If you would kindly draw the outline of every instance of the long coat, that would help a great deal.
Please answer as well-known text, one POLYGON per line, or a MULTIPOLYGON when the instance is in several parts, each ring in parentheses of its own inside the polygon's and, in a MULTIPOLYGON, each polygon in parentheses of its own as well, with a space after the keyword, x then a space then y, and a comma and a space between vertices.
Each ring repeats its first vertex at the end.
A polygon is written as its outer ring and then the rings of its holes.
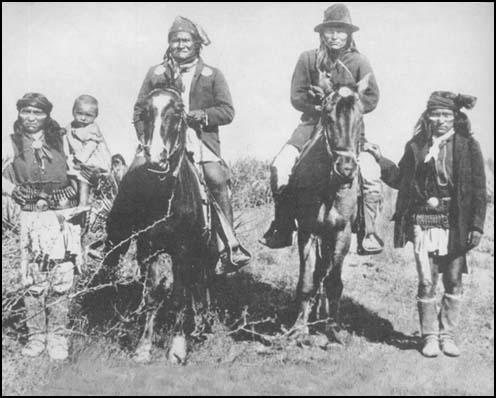
MULTIPOLYGON (((202 140, 216 155, 220 156, 219 126, 228 124, 232 122, 234 115, 234 108, 232 102, 231 95, 226 81, 220 70, 205 64, 200 57, 191 84, 189 103, 189 110, 202 110, 206 112, 208 123, 203 129, 202 136, 202 140)), ((150 68, 145 78, 139 93, 134 109, 134 115, 133 119, 135 123, 139 121, 143 110, 143 101, 148 94, 155 88, 167 88, 167 79, 164 73, 164 68, 163 63, 150 68)))
MULTIPOLYGON (((306 141, 309 139, 320 116, 320 113, 315 111, 315 104, 308 93, 310 85, 318 86, 320 77, 317 62, 318 49, 303 52, 297 62, 293 75, 291 85, 291 102, 294 108, 303 113, 301 117, 302 123, 299 125, 288 143, 295 146, 301 150, 306 141)), ((361 99, 365 113, 369 113, 375 109, 379 100, 379 89, 372 69, 367 59, 353 47, 342 53, 330 73, 330 77, 333 84, 344 85, 348 84, 352 85, 357 83, 361 80, 368 74, 370 74, 369 82, 368 86, 361 95, 361 99)))
MULTIPOLYGON (((449 211, 449 234, 448 253, 462 255, 468 251, 467 241, 469 233, 474 229, 483 233, 486 210, 486 184, 484 163, 479 143, 473 137, 456 133, 453 137, 453 174, 454 188, 449 211)), ((382 158, 379 162, 381 169, 381 177, 383 181, 393 188, 399 189, 396 205, 396 210, 393 220, 395 221, 394 240, 394 247, 402 247, 411 240, 409 215, 414 204, 415 197, 415 176, 417 168, 424 160, 426 154, 425 141, 418 133, 406 145, 404 154, 398 165, 386 158, 382 158)))

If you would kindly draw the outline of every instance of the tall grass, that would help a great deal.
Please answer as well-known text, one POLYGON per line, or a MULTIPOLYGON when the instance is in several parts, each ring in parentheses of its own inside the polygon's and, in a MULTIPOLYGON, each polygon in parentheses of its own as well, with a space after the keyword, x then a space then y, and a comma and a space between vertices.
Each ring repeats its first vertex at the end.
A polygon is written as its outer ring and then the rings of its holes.
POLYGON ((261 161, 254 158, 247 157, 230 163, 231 177, 232 201, 234 209, 241 210, 248 208, 258 207, 272 202, 272 196, 270 188, 270 165, 268 161, 261 161))

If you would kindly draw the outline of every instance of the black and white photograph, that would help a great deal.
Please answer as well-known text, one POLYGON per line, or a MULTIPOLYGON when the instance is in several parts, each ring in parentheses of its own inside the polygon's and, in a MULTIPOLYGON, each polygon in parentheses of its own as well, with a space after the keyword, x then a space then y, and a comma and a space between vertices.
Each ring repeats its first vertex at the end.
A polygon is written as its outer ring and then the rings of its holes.
POLYGON ((334 396, 421 396, 494 395, 494 3, 490 2, 2 2, 2 396, 102 396, 218 396, 334 396))

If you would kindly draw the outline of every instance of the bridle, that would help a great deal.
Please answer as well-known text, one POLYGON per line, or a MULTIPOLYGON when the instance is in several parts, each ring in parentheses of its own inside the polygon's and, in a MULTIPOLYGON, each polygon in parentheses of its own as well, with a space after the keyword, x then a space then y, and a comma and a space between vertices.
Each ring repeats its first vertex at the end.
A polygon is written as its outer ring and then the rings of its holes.
MULTIPOLYGON (((351 183, 355 177, 355 172, 350 176, 346 176, 339 171, 337 159, 344 158, 349 158, 356 164, 358 164, 358 155, 355 151, 333 149, 330 140, 331 131, 330 130, 330 123, 322 123, 321 121, 323 130, 326 147, 326 149, 331 159, 332 164, 330 176, 331 181, 335 181, 341 185, 351 183)), ((321 120, 332 120, 326 113, 326 102, 332 101, 332 97, 339 94, 338 90, 332 91, 323 98, 322 103, 322 113, 321 120)), ((335 112, 335 108, 339 100, 333 105, 332 113, 335 112)), ((359 96, 356 96, 356 101, 360 101, 359 96)), ((358 149, 358 142, 356 146, 358 149)), ((358 141, 358 135, 356 139, 358 141)))
MULTIPOLYGON (((159 169, 148 167, 148 172, 159 175, 161 182, 165 179, 167 175, 172 174, 175 178, 178 175, 180 166, 184 157, 184 149, 185 145, 183 137, 179 137, 180 134, 184 134, 187 125, 186 118, 186 112, 182 108, 178 113, 176 109, 175 115, 178 119, 175 125, 172 129, 178 132, 178 136, 174 142, 174 146, 167 152, 167 156, 159 162, 159 169), (183 151, 173 171, 171 171, 171 167, 172 159, 174 159, 179 151, 183 151)), ((150 154, 151 144, 145 144, 140 141, 139 149, 144 150, 146 154, 150 154)), ((151 92, 150 97, 157 91, 169 91, 180 97, 179 92, 172 88, 166 89, 158 89, 151 92)))

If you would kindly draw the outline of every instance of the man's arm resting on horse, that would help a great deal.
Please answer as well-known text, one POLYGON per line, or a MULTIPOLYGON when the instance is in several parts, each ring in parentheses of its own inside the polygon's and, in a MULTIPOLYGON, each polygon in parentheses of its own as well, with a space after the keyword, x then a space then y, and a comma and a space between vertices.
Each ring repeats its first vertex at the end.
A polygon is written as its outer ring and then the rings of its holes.
POLYGON ((410 148, 407 143, 404 154, 398 165, 381 155, 376 158, 381 170, 381 179, 389 186, 394 189, 399 189, 400 184, 404 167, 406 165, 413 164, 409 161, 409 157, 413 155, 410 148))

